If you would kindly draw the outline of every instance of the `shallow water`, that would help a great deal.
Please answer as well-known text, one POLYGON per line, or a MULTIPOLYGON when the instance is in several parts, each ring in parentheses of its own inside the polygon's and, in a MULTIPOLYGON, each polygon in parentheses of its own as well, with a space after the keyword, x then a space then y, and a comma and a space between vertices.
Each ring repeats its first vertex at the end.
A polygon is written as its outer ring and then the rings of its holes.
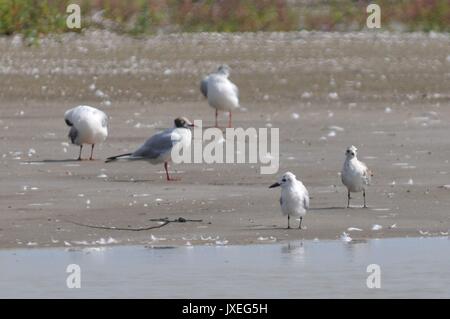
POLYGON ((450 297, 450 241, 447 237, 439 238, 410 238, 371 240, 366 242, 308 241, 277 244, 241 246, 210 246, 149 248, 134 246, 122 246, 86 249, 71 251, 64 249, 25 249, 0 251, 0 297, 66 297, 73 298, 126 297, 163 298, 167 297, 184 298, 308 298, 359 298, 364 297, 373 298, 450 297), (81 268, 81 289, 68 289, 66 283, 66 267, 70 264, 78 264, 81 268), (367 289, 366 280, 369 275, 366 271, 368 264, 378 264, 381 268, 381 288, 367 289))

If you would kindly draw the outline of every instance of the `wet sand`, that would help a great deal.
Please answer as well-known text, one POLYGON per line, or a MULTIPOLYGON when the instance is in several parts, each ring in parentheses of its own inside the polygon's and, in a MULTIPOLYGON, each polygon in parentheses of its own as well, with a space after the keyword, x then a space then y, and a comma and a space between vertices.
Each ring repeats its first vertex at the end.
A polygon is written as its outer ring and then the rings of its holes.
MULTIPOLYGON (((354 239, 392 237, 445 235, 450 227, 450 188, 449 167, 450 149, 448 145, 450 110, 449 106, 450 44, 449 36, 436 34, 342 34, 311 33, 212 35, 207 34, 162 36, 140 39, 127 38, 103 32, 88 32, 85 36, 67 35, 57 39, 43 41, 40 47, 27 48, 12 38, 0 38, 0 248, 95 245, 104 244, 158 244, 162 245, 207 244, 215 245, 260 243, 300 239, 336 239, 351 226, 363 230, 349 232, 354 239), (276 175, 259 175, 259 165, 183 164, 171 166, 180 181, 166 183, 162 165, 155 166, 145 163, 103 163, 106 157, 135 149, 151 134, 172 124, 173 118, 180 115, 203 120, 206 126, 213 124, 213 111, 199 93, 198 84, 203 75, 215 69, 220 62, 232 66, 232 79, 239 87, 243 109, 234 114, 235 127, 280 127, 280 172, 276 175), (79 148, 66 145, 68 129, 63 120, 64 110, 79 104, 86 104, 103 109, 110 117, 110 134, 107 141, 96 149, 96 161, 75 162, 79 148), (310 190, 312 208, 304 220, 305 230, 285 230, 287 220, 281 216, 278 202, 279 190, 267 189, 286 170, 294 172, 310 190), (352 144, 359 148, 359 156, 374 172, 373 184, 367 192, 369 209, 362 209, 362 195, 355 193, 351 209, 346 209, 346 190, 341 184, 339 175, 346 147, 352 144), (120 227, 153 225, 149 218, 175 218, 202 219, 202 223, 172 223, 162 228, 139 232, 93 229, 73 224, 68 221, 120 227), (383 226, 382 230, 372 231, 374 224, 383 226)), ((220 117, 221 123, 226 124, 226 117, 220 117)))

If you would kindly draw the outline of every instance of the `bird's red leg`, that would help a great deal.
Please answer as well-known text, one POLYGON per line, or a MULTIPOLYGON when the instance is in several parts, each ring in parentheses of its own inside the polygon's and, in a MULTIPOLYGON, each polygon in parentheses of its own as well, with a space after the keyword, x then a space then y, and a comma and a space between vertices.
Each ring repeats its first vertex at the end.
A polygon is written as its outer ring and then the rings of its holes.
POLYGON ((168 172, 168 164, 166 161, 164 164, 164 169, 165 167, 167 181, 170 181, 171 180, 168 172))
POLYGON ((231 128, 232 126, 232 114, 230 110, 229 114, 229 118, 228 127, 231 128))
POLYGON ((169 168, 169 163, 165 162, 164 163, 164 168, 166 171, 166 176, 168 181, 178 181, 181 179, 177 178, 171 177, 169 175, 169 171, 168 166, 169 168))
POLYGON ((164 165, 164 169, 165 167, 167 181, 177 181, 180 179, 176 178, 172 178, 169 176, 168 169, 168 162, 165 162, 164 165))

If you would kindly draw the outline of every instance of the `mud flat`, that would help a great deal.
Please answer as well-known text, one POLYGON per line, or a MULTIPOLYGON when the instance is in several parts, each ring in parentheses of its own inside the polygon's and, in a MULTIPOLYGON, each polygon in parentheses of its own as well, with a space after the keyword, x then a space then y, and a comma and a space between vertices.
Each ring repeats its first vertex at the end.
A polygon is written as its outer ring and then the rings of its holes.
POLYGON ((353 239, 418 236, 447 236, 450 225, 450 173, 449 122, 450 40, 446 34, 339 33, 202 34, 159 36, 137 39, 96 31, 44 40, 39 47, 24 47, 19 38, 0 38, 0 248, 135 244, 170 245, 202 244, 221 245, 262 243, 303 239, 337 239, 345 230, 353 239), (213 124, 213 111, 199 93, 198 85, 202 75, 214 70, 221 62, 232 66, 232 79, 240 88, 242 110, 233 115, 236 127, 280 127, 280 172, 293 171, 310 190, 312 207, 304 222, 305 230, 286 230, 278 205, 279 192, 267 188, 279 176, 259 174, 259 165, 187 164, 172 166, 181 181, 168 183, 164 179, 163 167, 142 163, 103 163, 105 157, 132 150, 157 130, 172 125, 172 119, 180 115, 203 120, 206 126, 213 124), (110 117, 110 137, 96 152, 97 161, 76 162, 77 148, 67 145, 67 128, 63 120, 64 110, 79 104, 86 104, 102 108, 110 117), (367 192, 369 209, 361 209, 362 197, 355 194, 352 209, 345 209, 346 193, 338 174, 343 163, 345 147, 352 144, 359 148, 359 156, 374 172, 373 184, 367 192), (162 228, 139 232, 91 229, 70 222, 121 227, 140 227, 154 224, 150 218, 176 218, 201 219, 202 223, 172 223, 162 228))

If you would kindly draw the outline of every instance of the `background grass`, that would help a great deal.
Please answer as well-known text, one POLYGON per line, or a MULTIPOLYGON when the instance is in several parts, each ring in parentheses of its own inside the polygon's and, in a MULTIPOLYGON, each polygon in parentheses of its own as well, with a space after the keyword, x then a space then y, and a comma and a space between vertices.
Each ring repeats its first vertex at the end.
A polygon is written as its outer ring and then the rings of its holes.
POLYGON ((66 8, 69 3, 79 3, 82 9, 82 28, 105 28, 115 32, 128 33, 133 35, 152 34, 159 32, 204 32, 291 31, 303 29, 310 30, 335 31, 361 30, 365 28, 366 6, 374 1, 382 7, 382 28, 390 30, 413 31, 431 31, 450 32, 450 0, 381 0, 377 1, 355 0, 181 0, 79 0, 75 1, 63 0, 0 0, 0 34, 7 35, 20 33, 28 37, 37 37, 50 33, 59 33, 78 30, 69 30, 66 26, 66 8))

